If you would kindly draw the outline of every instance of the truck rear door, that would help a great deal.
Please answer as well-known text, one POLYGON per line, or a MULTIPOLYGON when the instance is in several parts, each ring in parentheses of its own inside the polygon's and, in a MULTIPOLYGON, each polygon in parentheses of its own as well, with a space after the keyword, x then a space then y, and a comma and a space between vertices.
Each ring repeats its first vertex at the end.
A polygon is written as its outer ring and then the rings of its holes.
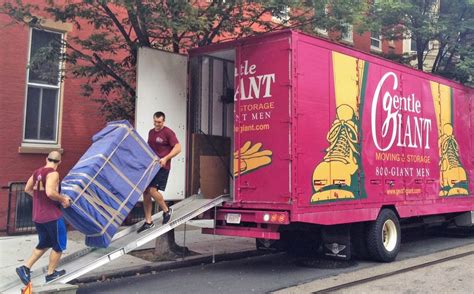
POLYGON ((175 133, 181 145, 182 149, 181 153, 172 160, 172 165, 166 189, 164 196, 165 200, 177 200, 184 199, 185 195, 186 156, 186 124, 187 106, 186 102, 187 92, 187 56, 172 53, 148 48, 140 48, 138 53, 137 72, 137 93, 136 106, 135 125, 138 133, 147 141, 149 130, 153 128, 153 114, 158 111, 164 112, 166 116, 165 125, 172 129, 175 133))
POLYGON ((236 182, 235 189, 235 202, 281 204, 290 202, 290 175, 291 171, 290 160, 290 133, 291 91, 290 76, 291 72, 290 59, 291 53, 290 49, 289 34, 281 34, 244 44, 236 49, 235 96, 235 107, 234 174, 236 182))

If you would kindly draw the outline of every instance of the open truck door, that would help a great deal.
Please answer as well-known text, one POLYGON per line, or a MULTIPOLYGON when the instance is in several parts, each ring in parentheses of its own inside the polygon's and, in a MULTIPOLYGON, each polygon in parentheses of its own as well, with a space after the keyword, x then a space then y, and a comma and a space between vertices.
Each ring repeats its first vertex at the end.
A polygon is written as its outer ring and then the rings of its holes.
POLYGON ((137 92, 135 120, 135 126, 139 134, 147 141, 149 131, 153 126, 153 114, 158 111, 163 111, 166 115, 166 125, 174 131, 181 145, 182 149, 181 153, 172 159, 172 167, 170 173, 170 179, 167 185, 166 190, 163 194, 165 200, 179 200, 185 198, 186 160, 186 136, 187 132, 186 127, 187 105, 187 56, 149 48, 139 48, 138 54, 137 71, 137 92))

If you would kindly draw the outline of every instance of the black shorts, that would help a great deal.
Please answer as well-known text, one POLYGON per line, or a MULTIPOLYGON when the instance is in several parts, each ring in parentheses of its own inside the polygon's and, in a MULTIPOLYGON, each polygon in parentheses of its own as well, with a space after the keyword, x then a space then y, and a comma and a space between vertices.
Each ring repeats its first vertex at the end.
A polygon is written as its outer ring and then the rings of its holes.
POLYGON ((62 252, 66 249, 67 241, 67 233, 66 226, 64 221, 61 217, 60 219, 52 221, 45 223, 35 223, 36 229, 38 234, 39 240, 38 245, 35 247, 40 250, 42 249, 51 248, 57 252, 62 252))
POLYGON ((160 168, 160 169, 151 182, 147 188, 154 187, 161 191, 165 191, 169 174, 169 170, 164 168, 160 168))

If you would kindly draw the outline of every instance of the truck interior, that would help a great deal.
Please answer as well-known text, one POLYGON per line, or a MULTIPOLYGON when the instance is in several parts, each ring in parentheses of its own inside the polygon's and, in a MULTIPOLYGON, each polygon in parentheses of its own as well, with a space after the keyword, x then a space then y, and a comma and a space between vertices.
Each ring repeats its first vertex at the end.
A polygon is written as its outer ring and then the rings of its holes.
POLYGON ((189 146, 188 152, 189 165, 187 171, 187 195, 193 195, 200 192, 207 198, 213 198, 223 194, 230 194, 233 199, 233 184, 234 108, 234 75, 235 49, 226 50, 213 52, 191 57, 189 61, 189 74, 190 78, 189 93, 190 100, 188 112, 190 114, 188 122, 189 146))

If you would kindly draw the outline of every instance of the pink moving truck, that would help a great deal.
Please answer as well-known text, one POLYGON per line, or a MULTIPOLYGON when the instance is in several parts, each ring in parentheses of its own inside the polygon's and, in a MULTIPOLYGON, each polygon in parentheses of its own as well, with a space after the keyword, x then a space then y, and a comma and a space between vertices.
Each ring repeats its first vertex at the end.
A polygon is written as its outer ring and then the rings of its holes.
MULTIPOLYGON (((180 90, 183 102, 180 108, 181 121, 170 121, 171 127, 182 132, 180 140, 186 142, 186 151, 182 170, 185 194, 190 195, 200 190, 207 196, 229 193, 233 199, 209 214, 216 217, 216 229, 203 229, 208 233, 256 238, 259 245, 281 247, 291 250, 317 250, 322 245, 328 255, 349 258, 352 251, 379 261, 392 261, 399 251, 401 236, 400 224, 415 222, 472 225, 474 206, 474 89, 368 54, 295 31, 282 31, 191 50, 188 62, 180 62, 188 67, 177 79, 188 76, 187 90, 180 90)), ((166 109, 170 120, 178 111, 166 108, 176 100, 165 102, 159 97, 155 109, 166 109)), ((168 67, 164 74, 177 92, 168 67)), ((151 117, 148 113, 143 122, 151 129, 151 117)), ((162 87, 156 97, 171 95, 162 87)), ((151 107, 137 104, 138 112, 151 107)), ((182 177, 171 174, 170 182, 182 177)))

